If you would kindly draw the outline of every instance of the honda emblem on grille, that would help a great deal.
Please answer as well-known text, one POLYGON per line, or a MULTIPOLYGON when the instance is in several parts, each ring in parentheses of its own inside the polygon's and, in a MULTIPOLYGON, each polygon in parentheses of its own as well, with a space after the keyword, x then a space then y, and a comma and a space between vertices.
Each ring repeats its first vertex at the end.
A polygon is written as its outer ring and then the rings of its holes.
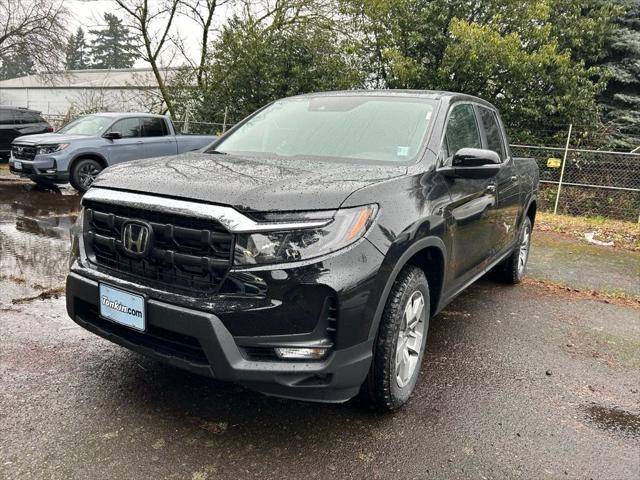
POLYGON ((136 221, 127 221, 123 224, 122 231, 122 247, 126 254, 132 257, 137 258, 145 257, 148 253, 152 243, 152 237, 153 231, 151 226, 145 223, 136 221))

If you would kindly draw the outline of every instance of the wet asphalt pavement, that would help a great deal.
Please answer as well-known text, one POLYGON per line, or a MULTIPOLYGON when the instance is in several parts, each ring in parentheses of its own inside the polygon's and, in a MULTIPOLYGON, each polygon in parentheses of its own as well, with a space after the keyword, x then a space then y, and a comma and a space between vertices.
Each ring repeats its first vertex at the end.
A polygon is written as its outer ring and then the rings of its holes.
MULTIPOLYGON (((394 415, 376 415, 354 401, 341 405, 308 404, 265 397, 237 386, 201 378, 141 357, 84 331, 67 318, 63 298, 12 303, 16 299, 33 296, 63 284, 67 261, 68 229, 77 213, 78 197, 69 190, 48 193, 26 184, 0 183, 0 478, 14 479, 125 478, 129 479, 342 478, 515 478, 636 479, 640 477, 640 309, 632 304, 614 303, 532 283, 511 288, 481 279, 432 321, 422 375, 411 403, 394 415)), ((530 264, 532 277, 578 287, 636 295, 640 270, 640 254, 600 248, 593 251, 576 243, 538 233, 530 264)))

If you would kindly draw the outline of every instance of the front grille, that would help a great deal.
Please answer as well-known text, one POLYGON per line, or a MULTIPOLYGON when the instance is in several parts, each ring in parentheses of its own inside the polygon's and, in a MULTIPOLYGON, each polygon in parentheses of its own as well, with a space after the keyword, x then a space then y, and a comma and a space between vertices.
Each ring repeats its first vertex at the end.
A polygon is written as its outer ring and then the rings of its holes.
POLYGON ((195 219, 190 217, 96 202, 85 202, 85 241, 90 259, 93 263, 124 275, 142 279, 151 284, 158 284, 164 288, 194 295, 204 295, 214 293, 219 287, 231 265, 233 237, 221 224, 214 220, 195 219), (125 253, 122 244, 122 227, 127 220, 137 220, 145 222, 153 228, 153 241, 148 255, 144 258, 133 258, 125 253))
POLYGON ((36 149, 34 146, 22 145, 12 145, 12 154, 15 159, 22 160, 33 160, 36 155, 36 149))

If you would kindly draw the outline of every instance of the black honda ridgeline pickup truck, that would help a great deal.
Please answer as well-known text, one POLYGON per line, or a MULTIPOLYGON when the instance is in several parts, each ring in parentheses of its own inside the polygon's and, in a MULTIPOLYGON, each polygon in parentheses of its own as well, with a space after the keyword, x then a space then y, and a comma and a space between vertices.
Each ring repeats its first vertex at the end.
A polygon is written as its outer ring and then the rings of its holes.
POLYGON ((66 291, 68 313, 77 324, 122 346, 195 373, 238 383, 266 394, 311 401, 342 402, 360 394, 375 408, 392 411, 405 403, 414 389, 425 349, 429 320, 466 287, 491 269, 507 283, 519 283, 525 272, 536 211, 539 172, 533 160, 513 157, 497 110, 483 99, 455 93, 421 91, 326 92, 283 99, 261 108, 202 151, 111 166, 101 173, 82 200, 83 209, 72 234, 72 256, 66 291))

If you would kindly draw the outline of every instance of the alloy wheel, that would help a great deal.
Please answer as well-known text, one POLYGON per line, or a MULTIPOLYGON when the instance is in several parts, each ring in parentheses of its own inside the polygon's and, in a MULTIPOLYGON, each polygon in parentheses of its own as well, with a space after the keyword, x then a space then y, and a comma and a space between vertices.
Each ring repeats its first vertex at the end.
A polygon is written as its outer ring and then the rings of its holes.
POLYGON ((410 381, 418 365, 418 361, 420 357, 425 326, 425 302, 423 294, 419 291, 415 291, 410 297, 405 307, 396 346, 395 363, 395 375, 397 384, 401 388, 405 387, 410 381))
POLYGON ((522 276, 526 267, 530 246, 531 232, 531 228, 529 224, 526 224, 523 232, 522 239, 520 244, 518 264, 518 275, 522 276))
POLYGON ((89 188, 97 176, 100 172, 98 168, 94 165, 90 164, 86 164, 81 166, 78 172, 78 177, 80 181, 81 186, 87 189, 89 188))

